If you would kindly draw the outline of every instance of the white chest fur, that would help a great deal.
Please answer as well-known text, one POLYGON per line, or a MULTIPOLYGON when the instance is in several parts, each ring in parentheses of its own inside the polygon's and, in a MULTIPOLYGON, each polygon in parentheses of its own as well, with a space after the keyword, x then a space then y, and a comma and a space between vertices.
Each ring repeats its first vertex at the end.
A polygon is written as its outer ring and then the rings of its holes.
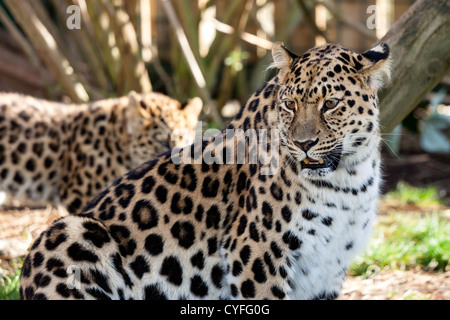
POLYGON ((344 168, 337 170, 331 179, 321 184, 308 183, 308 193, 300 207, 294 229, 302 243, 299 257, 292 257, 290 275, 293 286, 292 298, 297 299, 325 298, 338 295, 345 277, 347 268, 355 254, 363 250, 371 231, 372 223, 375 219, 379 186, 379 161, 370 160, 360 163, 355 169, 358 175, 349 175, 348 171, 344 168))

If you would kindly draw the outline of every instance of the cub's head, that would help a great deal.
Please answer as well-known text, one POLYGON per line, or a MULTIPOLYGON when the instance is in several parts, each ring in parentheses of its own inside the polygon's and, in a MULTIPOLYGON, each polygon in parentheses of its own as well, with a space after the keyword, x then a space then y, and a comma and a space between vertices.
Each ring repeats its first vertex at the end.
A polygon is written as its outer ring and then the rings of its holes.
POLYGON ((135 167, 143 162, 150 160, 161 154, 170 150, 175 146, 182 147, 190 144, 194 141, 195 133, 195 128, 198 122, 198 118, 203 106, 201 99, 197 97, 189 100, 185 104, 180 102, 167 96, 158 93, 138 94, 133 91, 128 94, 129 103, 127 114, 127 126, 130 137, 131 159, 135 167))
POLYGON ((327 44, 310 50, 301 56, 297 56, 285 48, 282 43, 275 43, 272 52, 274 61, 272 66, 278 68, 279 88, 276 99, 279 129, 281 133, 281 140, 286 147, 292 159, 301 163, 303 175, 310 178, 324 177, 333 173, 342 163, 356 161, 376 149, 379 143, 379 130, 378 125, 379 113, 377 92, 382 86, 384 78, 389 78, 389 47, 382 43, 360 55, 335 44, 327 44))

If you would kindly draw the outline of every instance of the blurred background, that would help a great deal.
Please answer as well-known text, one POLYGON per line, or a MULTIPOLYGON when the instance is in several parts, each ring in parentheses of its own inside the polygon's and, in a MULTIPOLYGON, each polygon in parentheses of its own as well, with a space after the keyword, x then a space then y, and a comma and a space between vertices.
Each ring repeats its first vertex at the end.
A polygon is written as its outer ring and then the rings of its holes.
POLYGON ((411 5, 414 0, 340 0, 336 1, 314 0, 173 0, 169 1, 151 0, 39 0, 0 0, 0 90, 21 92, 52 99, 61 99, 65 96, 72 100, 82 101, 126 94, 130 90, 163 92, 180 99, 201 94, 180 47, 180 41, 191 52, 205 81, 205 88, 212 99, 216 100, 219 112, 228 101, 235 99, 242 103, 265 79, 265 69, 270 62, 271 41, 283 41, 293 52, 300 54, 313 47, 328 42, 336 42, 352 50, 362 52, 370 48, 411 5), (169 19, 172 13, 176 21, 169 19))
MULTIPOLYGON (((194 96, 200 96, 205 104, 202 117, 207 127, 223 128, 225 122, 233 117, 252 92, 274 74, 265 70, 271 61, 270 49, 273 41, 282 41, 293 53, 300 54, 313 47, 328 42, 338 43, 354 51, 363 52, 372 47, 411 6, 415 0, 109 0, 0 0, 0 91, 12 91, 52 100, 78 103, 125 95, 131 90, 139 92, 157 91, 183 101, 194 96)), ((415 275, 431 271, 439 272, 439 282, 433 286, 445 289, 420 291, 419 298, 450 298, 448 263, 450 252, 449 228, 450 210, 450 75, 447 75, 413 110, 391 134, 384 135, 383 149, 385 181, 381 214, 390 214, 381 221, 373 245, 351 272, 368 280, 375 274, 381 277, 383 268, 419 270, 415 275), (390 234, 394 243, 408 245, 392 248, 379 247, 390 234), (410 252, 411 243, 428 243, 422 250, 410 252), (407 226, 398 234, 394 233, 399 225, 407 226), (396 216, 398 212, 407 214, 407 222, 404 215, 396 216), (385 257, 375 256, 382 251, 385 257)), ((0 276, 0 298, 15 297, 14 280, 18 267, 11 266, 7 277, 0 276)), ((18 226, 17 219, 0 225, 0 239, 5 238, 11 225, 18 226)), ((407 291, 404 295, 382 293, 382 298, 418 298, 407 291)), ((362 298, 354 294, 365 291, 352 289, 351 284, 346 289, 346 298, 362 298)))
MULTIPOLYGON (((203 118, 207 126, 221 129, 226 121, 233 117, 252 92, 274 74, 265 70, 271 61, 270 49, 273 41, 283 41, 290 50, 299 55, 312 47, 328 42, 335 42, 355 51, 364 52, 385 35, 393 23, 401 17, 415 1, 411 0, 135 0, 39 0, 0 0, 0 91, 15 91, 52 100, 82 102, 125 95, 131 90, 139 92, 157 91, 183 101, 193 96, 200 96, 205 103, 203 118)), ((426 185, 433 181, 438 186, 441 197, 449 199, 450 175, 448 167, 450 148, 450 93, 450 78, 448 74, 413 110, 391 134, 385 136, 385 148, 388 155, 393 157, 392 166, 403 155, 421 155, 411 160, 409 171, 388 168, 389 175, 397 178, 387 180, 387 188, 395 187, 397 179, 405 179, 412 183, 426 185), (424 154, 436 154, 432 158, 424 154)), ((398 166, 406 165, 404 160, 398 166)))

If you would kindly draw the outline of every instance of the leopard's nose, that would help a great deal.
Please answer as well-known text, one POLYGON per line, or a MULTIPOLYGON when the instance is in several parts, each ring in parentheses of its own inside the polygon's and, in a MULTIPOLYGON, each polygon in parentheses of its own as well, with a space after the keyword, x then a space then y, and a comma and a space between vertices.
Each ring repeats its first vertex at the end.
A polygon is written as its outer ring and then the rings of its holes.
POLYGON ((303 151, 306 152, 312 147, 317 144, 318 140, 318 139, 314 140, 308 140, 302 141, 298 140, 294 140, 293 143, 303 151))

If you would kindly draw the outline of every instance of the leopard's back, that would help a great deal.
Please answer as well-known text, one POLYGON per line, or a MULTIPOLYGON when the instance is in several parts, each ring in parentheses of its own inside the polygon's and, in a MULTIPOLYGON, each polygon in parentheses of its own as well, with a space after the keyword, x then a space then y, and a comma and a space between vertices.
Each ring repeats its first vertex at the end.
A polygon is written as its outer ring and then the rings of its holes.
POLYGON ((73 107, 69 105, 65 108, 60 104, 13 93, 0 93, 0 190, 7 195, 6 202, 10 202, 15 199, 23 203, 30 202, 45 202, 56 201, 58 197, 58 191, 55 187, 60 179, 59 173, 56 169, 58 159, 60 162, 68 150, 67 144, 63 143, 67 138, 64 132, 60 129, 64 122, 70 123, 69 116, 73 107))

